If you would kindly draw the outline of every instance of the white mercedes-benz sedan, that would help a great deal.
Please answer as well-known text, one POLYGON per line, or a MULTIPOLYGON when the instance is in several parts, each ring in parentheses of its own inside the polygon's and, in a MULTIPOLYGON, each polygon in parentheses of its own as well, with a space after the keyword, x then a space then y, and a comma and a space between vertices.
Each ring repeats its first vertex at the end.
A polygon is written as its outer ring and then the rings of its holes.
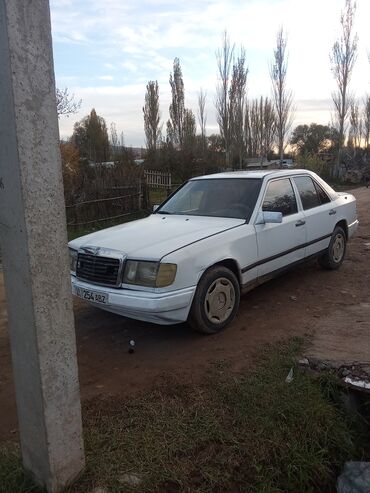
POLYGON ((343 261, 347 242, 357 229, 356 199, 350 193, 337 193, 317 175, 306 170, 272 170, 231 172, 198 177, 189 180, 163 202, 149 217, 103 230, 70 241, 71 276, 73 293, 97 307, 132 318, 162 324, 172 324, 187 321, 197 330, 209 334, 218 332, 233 320, 237 312, 241 294, 264 281, 309 258, 316 257, 325 269, 337 269, 343 261))

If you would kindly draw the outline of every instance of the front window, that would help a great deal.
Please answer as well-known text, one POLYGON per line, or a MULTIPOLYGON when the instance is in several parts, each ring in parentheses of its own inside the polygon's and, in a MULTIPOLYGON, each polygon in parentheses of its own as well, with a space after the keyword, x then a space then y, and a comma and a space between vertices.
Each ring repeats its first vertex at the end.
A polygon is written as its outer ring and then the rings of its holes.
POLYGON ((278 180, 274 180, 268 184, 267 189, 262 207, 262 211, 281 212, 283 216, 287 216, 297 212, 297 205, 294 191, 291 183, 289 179, 282 179, 278 180))
POLYGON ((208 179, 190 180, 156 211, 156 213, 163 214, 173 214, 235 218, 249 220, 254 209, 261 185, 261 179, 239 178, 213 178, 208 179))

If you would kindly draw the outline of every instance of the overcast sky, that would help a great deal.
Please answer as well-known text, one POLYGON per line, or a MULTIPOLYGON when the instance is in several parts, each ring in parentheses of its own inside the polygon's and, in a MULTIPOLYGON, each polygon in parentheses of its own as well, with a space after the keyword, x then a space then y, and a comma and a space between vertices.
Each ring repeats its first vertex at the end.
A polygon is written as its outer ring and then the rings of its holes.
MULTIPOLYGON (((217 71, 215 52, 221 44, 222 33, 226 29, 236 46, 242 44, 246 47, 248 70, 248 97, 270 96, 269 62, 271 62, 277 29, 282 24, 288 33, 288 49, 289 53, 288 82, 294 93, 296 109, 294 125, 302 123, 329 123, 331 112, 331 91, 335 88, 330 69, 329 52, 339 33, 339 18, 345 0, 132 0, 128 2, 121 0, 51 0, 51 6, 56 82, 59 88, 67 87, 82 103, 80 113, 60 120, 60 131, 62 138, 71 135, 74 122, 88 114, 92 107, 110 123, 115 122, 119 132, 123 131, 126 145, 139 146, 144 145, 142 108, 148 80, 159 80, 160 102, 163 122, 167 121, 170 98, 169 76, 175 56, 180 58, 185 86, 186 106, 197 111, 197 94, 201 86, 207 93, 207 134, 218 132, 215 120, 214 102, 217 71)), ((370 49, 370 0, 357 0, 356 29, 359 36, 359 51, 351 86, 358 98, 370 91, 370 65, 366 57, 370 49)))

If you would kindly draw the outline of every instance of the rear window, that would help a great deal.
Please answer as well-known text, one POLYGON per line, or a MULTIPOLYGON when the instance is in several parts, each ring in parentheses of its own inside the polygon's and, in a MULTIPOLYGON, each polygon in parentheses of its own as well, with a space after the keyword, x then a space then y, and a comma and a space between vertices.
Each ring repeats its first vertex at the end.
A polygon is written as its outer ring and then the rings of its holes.
POLYGON ((330 202, 329 198, 322 188, 317 184, 314 181, 311 177, 307 176, 303 176, 299 177, 295 177, 294 180, 298 189, 304 211, 321 205, 325 203, 330 202))
POLYGON ((315 181, 314 182, 321 204, 329 203, 331 200, 329 196, 328 195, 319 184, 315 181))

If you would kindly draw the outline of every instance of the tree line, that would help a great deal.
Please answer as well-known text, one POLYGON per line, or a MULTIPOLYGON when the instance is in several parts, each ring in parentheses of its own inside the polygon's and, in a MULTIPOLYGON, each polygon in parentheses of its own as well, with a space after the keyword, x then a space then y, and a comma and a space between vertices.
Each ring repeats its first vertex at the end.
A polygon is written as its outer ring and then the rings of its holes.
POLYGON ((148 164, 154 167, 167 164, 171 170, 176 169, 181 178, 185 178, 197 171, 217 165, 225 168, 242 169, 245 165, 245 158, 256 157, 265 160, 273 155, 275 146, 277 146, 280 160, 283 160, 294 112, 292 92, 286 85, 287 68, 286 37, 282 27, 277 34, 273 60, 270 69, 270 73, 273 89, 271 97, 247 99, 248 77, 249 70, 246 59, 246 51, 243 46, 237 51, 226 32, 224 33, 221 48, 216 51, 218 81, 216 89, 215 109, 220 135, 206 135, 206 93, 201 87, 198 97, 197 115, 185 106, 185 89, 180 60, 175 58, 169 80, 171 91, 171 102, 169 108, 169 119, 166 123, 166 130, 164 134, 159 103, 159 86, 157 81, 149 81, 146 87, 145 101, 143 112, 148 164), (197 134, 196 115, 200 130, 197 134))
MULTIPOLYGON (((358 37, 354 29, 356 6, 354 0, 346 0, 340 19, 341 33, 329 53, 330 66, 336 87, 332 94, 333 110, 332 121, 326 125, 314 123, 294 127, 295 106, 292 89, 288 85, 288 38, 283 26, 278 29, 269 67, 272 94, 251 99, 247 97, 249 70, 245 47, 236 48, 225 30, 221 46, 216 52, 217 82, 214 104, 219 134, 207 135, 207 93, 202 87, 198 94, 196 112, 186 106, 185 87, 180 60, 175 57, 169 78, 171 101, 168 109, 169 117, 166 122, 162 121, 159 83, 155 80, 148 81, 142 110, 146 145, 146 165, 153 168, 168 169, 182 181, 195 174, 222 169, 244 169, 248 158, 257 158, 261 163, 273 158, 282 163, 287 149, 295 154, 300 165, 308 164, 321 168, 325 165, 332 178, 337 176, 343 163, 347 169, 353 166, 369 168, 370 110, 370 96, 366 95, 361 99, 356 99, 351 89, 351 79, 358 51, 358 37)), ((110 136, 105 120, 93 111, 76 124, 69 143, 77 149, 81 158, 96 162, 114 161, 124 163, 132 163, 133 155, 124 145, 123 135, 118 138, 115 125, 111 123, 110 136)), ((59 92, 60 114, 74 113, 78 107, 66 90, 59 92)))

